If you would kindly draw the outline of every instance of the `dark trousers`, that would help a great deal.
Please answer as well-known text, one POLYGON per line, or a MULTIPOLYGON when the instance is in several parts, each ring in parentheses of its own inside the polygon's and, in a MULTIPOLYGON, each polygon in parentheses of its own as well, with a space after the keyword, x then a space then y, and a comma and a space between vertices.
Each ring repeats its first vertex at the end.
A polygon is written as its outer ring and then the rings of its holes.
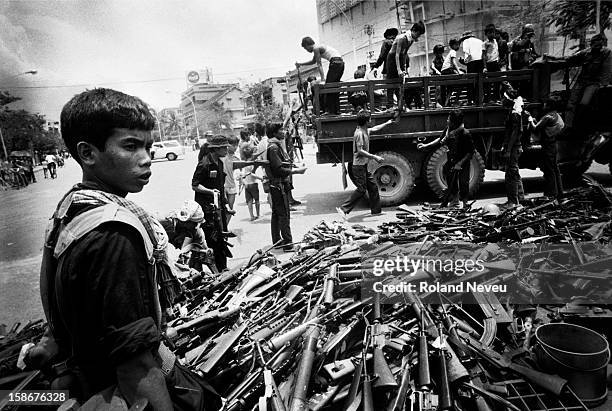
POLYGON ((285 182, 280 184, 270 184, 270 192, 272 213, 271 220, 271 229, 272 243, 274 244, 282 239, 282 244, 289 244, 293 243, 290 225, 290 212, 288 188, 285 182))
POLYGON ((219 219, 217 212, 204 212, 205 220, 202 227, 204 232, 207 245, 213 250, 215 260, 215 264, 218 270, 222 271, 227 268, 227 260, 225 240, 224 240, 222 232, 222 223, 219 219))
MULTIPOLYGON (((322 110, 332 114, 339 114, 340 108, 340 97, 339 93, 322 94, 320 101, 322 110)), ((340 59, 333 59, 330 62, 326 78, 325 80, 326 84, 330 83, 339 82, 344 72, 344 62, 340 59)))
MULTIPOLYGON (((453 91, 457 90, 452 86, 440 86, 440 103, 443 107, 447 105, 447 100, 448 98, 449 100, 452 95, 453 91)), ((442 75, 452 75, 456 74, 455 70, 452 68, 448 68, 442 71, 442 75)))
MULTIPOLYGON (((387 58, 387 79, 399 79, 398 70, 395 59, 395 55, 389 54, 387 58)), ((400 97, 400 90, 398 85, 398 88, 387 88, 387 108, 394 106, 394 100, 393 96, 395 95, 399 105, 400 97)), ((405 67, 401 67, 402 71, 405 67)))
POLYGON ((517 145, 511 149, 507 162, 505 173, 505 183, 507 194, 508 202, 515 204, 519 204, 524 198, 524 191, 519 169, 519 160, 520 156, 517 145))
POLYGON ((543 153, 540 168, 544 175, 545 184, 544 195, 552 198, 561 199, 563 194, 563 188, 562 181, 557 159, 557 147, 555 141, 543 144, 542 145, 543 153))
MULTIPOLYGON (((486 93, 485 98, 487 102, 492 100, 496 101, 500 99, 500 83, 489 83, 485 88, 486 93)), ((487 62, 486 64, 487 72, 497 72, 501 71, 499 61, 494 61, 492 62, 487 62)))
POLYGON ((454 172, 454 163, 447 161, 444 167, 444 173, 448 186, 446 194, 443 201, 442 206, 446 206, 448 202, 455 202, 457 198, 457 193, 459 196, 459 200, 465 202, 469 201, 469 187, 470 175, 471 161, 467 161, 459 171, 457 177, 453 179, 450 174, 454 172))
MULTIPOLYGON (((475 60, 469 62, 466 64, 467 68, 467 73, 482 73, 484 66, 483 60, 475 60)), ((472 104, 476 104, 476 94, 475 85, 469 85, 467 91, 468 97, 468 101, 472 104)))
POLYGON ((372 174, 368 170, 366 165, 352 165, 352 169, 354 184, 356 185, 356 189, 349 198, 341 205, 341 209, 346 213, 349 213, 366 193, 366 190, 369 196, 371 212, 375 214, 381 212, 381 206, 378 188, 372 174))
POLYGON ((57 165, 54 163, 48 163, 47 167, 49 171, 50 175, 51 178, 53 179, 57 177, 57 165))

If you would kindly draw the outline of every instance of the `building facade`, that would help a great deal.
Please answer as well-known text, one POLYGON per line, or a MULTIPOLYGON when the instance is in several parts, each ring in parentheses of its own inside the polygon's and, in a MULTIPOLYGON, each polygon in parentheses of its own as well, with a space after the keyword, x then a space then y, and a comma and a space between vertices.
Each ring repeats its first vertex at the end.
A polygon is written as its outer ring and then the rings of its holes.
POLYGON ((571 45, 554 34, 554 28, 544 26, 542 15, 543 0, 468 0, 446 1, 434 0, 424 1, 374 0, 317 0, 318 34, 318 41, 336 48, 343 56, 346 65, 343 80, 351 79, 357 67, 371 63, 377 59, 382 44, 384 31, 388 28, 399 27, 401 31, 409 30, 413 23, 422 20, 425 24, 427 33, 414 44, 409 52, 410 58, 409 74, 413 76, 426 75, 429 71, 430 62, 433 57, 432 50, 435 45, 443 44, 448 52, 448 41, 454 38, 459 39, 465 31, 470 31, 479 38, 483 39, 486 25, 492 23, 502 31, 507 31, 511 39, 520 34, 522 26, 527 23, 536 25, 536 51, 560 56, 571 45))
POLYGON ((205 127, 206 119, 204 113, 212 107, 216 103, 222 106, 228 114, 231 119, 232 126, 238 127, 241 123, 244 113, 243 93, 237 83, 230 83, 226 84, 196 84, 191 86, 182 94, 179 109, 186 126, 189 129, 194 127, 196 122, 194 116, 195 111, 199 113, 197 120, 201 134, 206 131, 205 127))

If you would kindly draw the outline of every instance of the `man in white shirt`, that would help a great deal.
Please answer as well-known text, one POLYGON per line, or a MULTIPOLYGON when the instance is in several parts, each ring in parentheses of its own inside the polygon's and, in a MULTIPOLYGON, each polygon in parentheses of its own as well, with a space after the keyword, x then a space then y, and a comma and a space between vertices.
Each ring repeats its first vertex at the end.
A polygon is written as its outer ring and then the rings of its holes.
MULTIPOLYGON (((462 49, 464 53, 464 58, 461 62, 467 66, 467 73, 482 73, 484 68, 484 63, 482 59, 483 41, 473 36, 472 31, 465 31, 460 41, 462 44, 462 49)), ((468 87, 468 99, 471 104, 475 104, 475 91, 473 87, 468 87)))

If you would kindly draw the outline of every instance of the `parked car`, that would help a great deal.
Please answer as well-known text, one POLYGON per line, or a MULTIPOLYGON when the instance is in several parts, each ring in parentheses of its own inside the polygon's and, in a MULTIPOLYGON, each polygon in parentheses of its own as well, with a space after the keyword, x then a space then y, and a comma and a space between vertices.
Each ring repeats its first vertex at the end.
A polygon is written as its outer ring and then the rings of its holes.
POLYGON ((179 157, 185 156, 185 148, 176 140, 166 140, 168 141, 155 142, 152 144, 151 153, 151 159, 157 159, 166 158, 170 161, 174 161, 179 157))

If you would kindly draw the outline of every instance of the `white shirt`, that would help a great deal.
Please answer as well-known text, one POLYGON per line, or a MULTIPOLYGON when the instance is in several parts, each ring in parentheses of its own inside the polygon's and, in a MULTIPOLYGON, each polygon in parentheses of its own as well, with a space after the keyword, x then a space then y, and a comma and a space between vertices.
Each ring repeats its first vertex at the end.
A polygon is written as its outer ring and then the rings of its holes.
POLYGON ((45 157, 45 161, 48 163, 55 163, 56 161, 55 156, 50 154, 49 154, 45 157))
POLYGON ((498 44, 495 38, 491 42, 488 39, 483 42, 482 50, 486 52, 486 62, 492 62, 499 61, 499 55, 498 44))
POLYGON ((449 52, 445 57, 442 67, 442 71, 452 67, 451 60, 453 58, 455 58, 456 60, 457 54, 455 50, 451 48, 449 52))
POLYGON ((468 63, 468 62, 482 60, 483 41, 475 37, 471 37, 466 39, 462 42, 462 49, 465 55, 465 62, 468 63))

